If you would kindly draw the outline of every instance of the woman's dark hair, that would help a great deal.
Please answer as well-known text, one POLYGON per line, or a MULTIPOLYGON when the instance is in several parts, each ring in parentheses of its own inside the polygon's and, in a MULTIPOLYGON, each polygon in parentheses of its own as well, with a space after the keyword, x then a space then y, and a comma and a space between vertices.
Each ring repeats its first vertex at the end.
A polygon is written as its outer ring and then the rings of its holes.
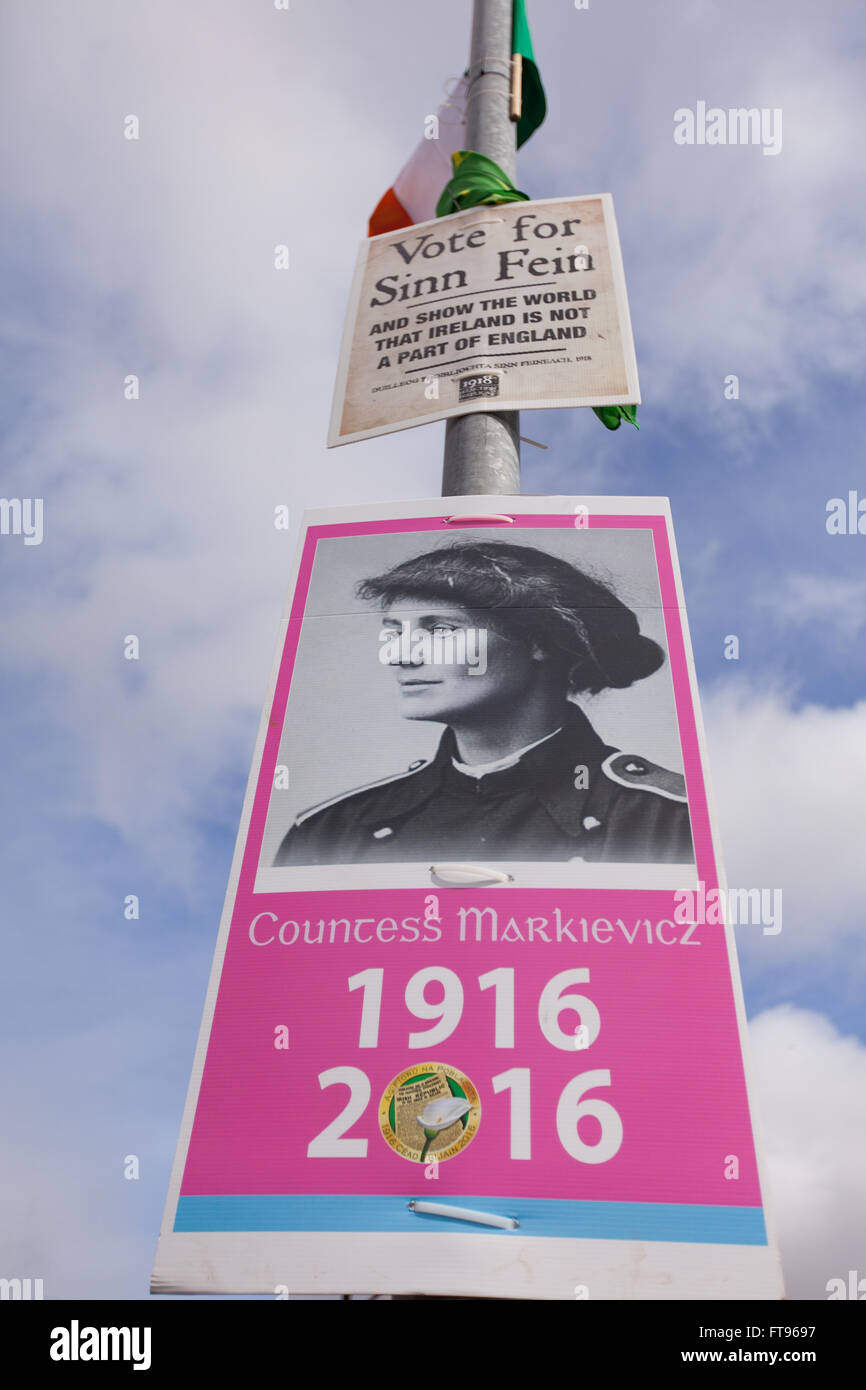
POLYGON ((596 693, 608 688, 625 688, 661 668, 665 654, 656 642, 640 634, 637 618, 608 586, 560 558, 532 547, 492 541, 458 541, 407 559, 382 574, 362 581, 357 587, 358 597, 388 606, 397 601, 436 598, 466 608, 509 637, 534 644, 561 662, 570 693, 596 693))

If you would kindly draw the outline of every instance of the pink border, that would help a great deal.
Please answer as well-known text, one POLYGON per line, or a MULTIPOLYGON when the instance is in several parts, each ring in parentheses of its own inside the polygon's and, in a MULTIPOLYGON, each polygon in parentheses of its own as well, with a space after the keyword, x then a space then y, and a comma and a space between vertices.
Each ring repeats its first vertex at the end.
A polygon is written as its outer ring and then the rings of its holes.
MULTIPOLYGON (((685 645, 665 516, 648 515, 588 515, 588 529, 649 529, 653 537, 677 716, 696 859, 697 878, 709 889, 718 887, 718 883, 685 645)), ((317 545, 320 539, 352 536, 454 530, 441 516, 413 518, 387 518, 310 527, 305 540, 262 755, 237 892, 253 894, 290 687, 317 545)), ((506 532, 522 529, 574 530, 574 514, 517 514, 506 532)))

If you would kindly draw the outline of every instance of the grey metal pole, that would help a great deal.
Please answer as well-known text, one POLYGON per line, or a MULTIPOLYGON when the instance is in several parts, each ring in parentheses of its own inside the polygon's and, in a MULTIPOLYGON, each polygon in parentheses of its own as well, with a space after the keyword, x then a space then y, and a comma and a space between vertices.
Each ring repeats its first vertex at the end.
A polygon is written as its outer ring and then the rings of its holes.
MULTIPOLYGON (((514 180, 516 173, 516 123, 510 119, 510 80, 512 37, 512 0, 474 0, 469 83, 466 111, 466 147, 492 159, 514 180)), ((495 413, 478 412, 457 416, 446 421, 442 496, 478 494, 519 494, 520 486, 519 411, 495 413)))

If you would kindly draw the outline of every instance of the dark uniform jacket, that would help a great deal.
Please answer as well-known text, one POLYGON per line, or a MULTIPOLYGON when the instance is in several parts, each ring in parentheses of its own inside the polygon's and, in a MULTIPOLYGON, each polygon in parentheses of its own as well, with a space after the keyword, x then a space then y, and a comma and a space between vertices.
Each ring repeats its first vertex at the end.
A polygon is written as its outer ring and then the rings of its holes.
POLYGON ((578 706, 570 705, 561 731, 523 754, 516 765, 474 779, 452 766, 457 744, 451 729, 445 731, 434 759, 415 763, 405 772, 332 799, 301 814, 283 838, 274 866, 382 862, 582 860, 621 862, 694 862, 684 779, 640 757, 626 754, 604 744, 578 706))

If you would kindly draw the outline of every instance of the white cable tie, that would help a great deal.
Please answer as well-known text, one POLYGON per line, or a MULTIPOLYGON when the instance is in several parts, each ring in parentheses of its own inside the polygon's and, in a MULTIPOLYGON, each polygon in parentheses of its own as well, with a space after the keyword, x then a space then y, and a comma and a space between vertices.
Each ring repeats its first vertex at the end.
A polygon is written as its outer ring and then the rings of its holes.
POLYGON ((486 885, 513 882, 513 876, 505 872, 482 865, 463 863, 432 864, 429 871, 434 878, 456 886, 486 885))
POLYGON ((458 118, 454 120, 450 119, 446 119, 441 114, 437 113, 440 125, 444 124, 447 127, 455 127, 461 125, 465 125, 465 110, 455 103, 450 101, 447 101, 440 106, 439 111, 452 110, 456 112, 458 118))
POLYGON ((519 1228, 519 1222, 516 1218, 459 1207, 425 1201, 413 1201, 407 1204, 409 1209, 417 1214, 427 1214, 509 1230, 519 1228))
POLYGON ((442 91, 448 100, 455 96, 457 91, 462 83, 468 83, 469 74, 467 69, 460 75, 447 78, 442 84, 442 91), (450 91, 449 84, 456 84, 450 91))

